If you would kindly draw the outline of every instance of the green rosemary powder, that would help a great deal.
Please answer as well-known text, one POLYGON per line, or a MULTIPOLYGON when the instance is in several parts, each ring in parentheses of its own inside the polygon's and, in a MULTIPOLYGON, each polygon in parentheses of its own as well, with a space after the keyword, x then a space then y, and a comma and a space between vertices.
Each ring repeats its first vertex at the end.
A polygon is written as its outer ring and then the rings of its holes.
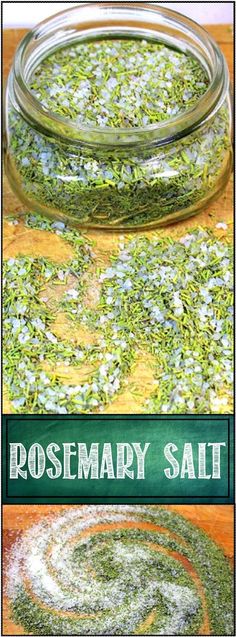
POLYGON ((7 593, 10 601, 12 619, 29 634, 42 635, 195 635, 204 634, 233 635, 233 575, 228 561, 219 547, 200 529, 169 509, 151 506, 133 506, 94 505, 83 507, 67 507, 62 512, 52 513, 38 523, 31 526, 12 547, 9 557, 7 575, 7 593))

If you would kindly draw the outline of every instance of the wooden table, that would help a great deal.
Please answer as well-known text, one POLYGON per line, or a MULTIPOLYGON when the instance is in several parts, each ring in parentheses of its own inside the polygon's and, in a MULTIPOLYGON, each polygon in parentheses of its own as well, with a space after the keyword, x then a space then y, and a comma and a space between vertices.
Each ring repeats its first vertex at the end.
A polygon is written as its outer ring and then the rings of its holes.
MULTIPOLYGON (((233 531, 234 507, 230 505, 168 505, 166 508, 176 511, 204 530, 214 541, 220 545, 233 567, 234 544, 233 531)), ((53 506, 45 505, 5 505, 3 508, 3 546, 5 556, 15 540, 19 536, 34 523, 36 523, 53 511, 58 512, 69 507, 66 505, 57 505, 53 506)), ((13 623, 10 617, 7 597, 4 595, 3 606, 3 635, 25 635, 24 631, 13 623)))
MULTIPOLYGON (((4 226, 4 238, 3 245, 5 258, 12 257, 20 254, 30 256, 42 256, 50 258, 59 263, 71 258, 73 252, 72 248, 56 235, 52 241, 47 232, 25 228, 22 221, 16 226, 12 226, 5 219, 4 226)), ((167 228, 144 233, 149 236, 156 235, 161 236, 170 234, 176 238, 200 225, 211 227, 217 236, 223 239, 232 240, 233 228, 232 178, 221 197, 200 214, 188 220, 173 224, 167 228), (216 223, 224 220, 228 225, 227 232, 215 229, 216 223)), ((113 401, 106 409, 105 413, 141 413, 143 405, 153 389, 153 366, 154 362, 151 356, 141 351, 138 355, 128 378, 126 387, 113 401), (142 390, 140 393, 140 378, 142 378, 142 390)), ((119 235, 114 233, 107 233, 100 231, 90 231, 85 234, 94 241, 95 262, 89 274, 90 283, 86 292, 89 302, 94 303, 99 286, 96 271, 98 266, 107 265, 111 254, 115 252, 118 245, 119 235)), ((58 338, 70 333, 71 342, 85 344, 92 342, 95 336, 80 326, 76 328, 61 311, 50 328, 58 338)), ((206 27, 217 41, 226 57, 232 79, 233 67, 233 37, 231 25, 215 25, 206 27)), ((4 59, 3 70, 5 77, 9 70, 16 47, 26 31, 18 28, 4 31, 3 37, 4 59)), ((57 371, 57 376, 61 374, 61 380, 67 383, 80 384, 90 371, 87 367, 77 370, 62 366, 57 371)), ((13 195, 7 182, 4 182, 4 208, 5 214, 22 211, 22 205, 13 195)), ((11 405, 5 390, 4 395, 4 413, 11 413, 11 405)), ((56 286, 59 294, 64 292, 64 286, 56 286)))

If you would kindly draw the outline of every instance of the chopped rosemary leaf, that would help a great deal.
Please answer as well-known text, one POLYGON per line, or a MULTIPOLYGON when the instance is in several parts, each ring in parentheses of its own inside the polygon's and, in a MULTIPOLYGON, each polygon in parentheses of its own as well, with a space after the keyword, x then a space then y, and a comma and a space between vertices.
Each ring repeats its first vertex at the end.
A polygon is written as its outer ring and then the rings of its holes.
POLYGON ((153 390, 143 406, 142 412, 167 413, 228 413, 232 411, 232 339, 233 291, 232 250, 229 245, 216 239, 211 231, 202 229, 196 230, 176 241, 170 238, 150 239, 138 237, 122 243, 118 254, 111 257, 111 264, 99 270, 97 282, 99 293, 97 304, 93 307, 86 305, 86 292, 93 259, 91 249, 86 239, 60 222, 53 223, 37 215, 29 215, 26 219, 27 225, 59 233, 76 248, 76 257, 64 264, 57 264, 47 259, 21 256, 4 261, 4 375, 14 410, 19 413, 77 413, 102 411, 123 389, 133 363, 141 350, 150 352, 155 363, 153 390), (66 314, 71 323, 71 332, 77 326, 83 326, 97 337, 87 344, 73 344, 68 336, 58 337, 53 332, 53 320, 60 309, 66 314), (84 381, 77 384, 63 382, 55 367, 61 363, 78 371, 87 363, 94 367, 84 381), (45 289, 47 285, 64 285, 65 289, 54 309, 50 308, 45 289), (44 363, 50 364, 55 372, 49 373, 44 363))

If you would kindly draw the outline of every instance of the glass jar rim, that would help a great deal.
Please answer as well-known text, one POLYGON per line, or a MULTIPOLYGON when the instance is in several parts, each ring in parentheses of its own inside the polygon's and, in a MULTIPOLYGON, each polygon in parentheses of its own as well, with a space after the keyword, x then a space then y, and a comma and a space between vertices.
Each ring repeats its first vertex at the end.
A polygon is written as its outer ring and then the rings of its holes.
MULTIPOLYGON (((158 5, 154 6, 148 3, 131 2, 116 2, 88 2, 62 11, 41 22, 25 35, 18 47, 15 55, 10 82, 16 107, 31 124, 35 124, 46 134, 55 136, 67 142, 80 142, 91 145, 121 146, 133 144, 149 144, 164 145, 183 137, 199 127, 204 122, 210 119, 220 107, 224 100, 229 86, 229 77, 228 68, 223 54, 214 40, 205 29, 189 18, 176 11, 158 5), (57 114, 43 106, 32 93, 29 88, 25 74, 26 67, 30 68, 30 60, 32 56, 32 43, 36 42, 35 47, 36 51, 41 38, 43 45, 42 49, 45 54, 48 50, 45 45, 51 33, 59 34, 58 45, 55 49, 69 44, 64 42, 63 37, 67 28, 70 35, 81 33, 89 32, 85 39, 91 38, 96 29, 96 34, 102 33, 96 20, 107 21, 110 9, 110 21, 102 32, 105 38, 107 33, 111 33, 111 23, 123 31, 127 18, 138 23, 145 18, 149 28, 153 20, 155 25, 161 27, 162 37, 164 32, 163 27, 183 32, 188 39, 194 40, 195 44, 207 57, 212 74, 208 88, 193 107, 174 117, 157 123, 140 127, 124 128, 102 127, 83 124, 57 114), (76 23, 81 26, 81 31, 68 28, 76 23), (88 21, 88 10, 92 12, 88 21)), ((158 39, 158 30, 149 30, 147 34, 155 34, 158 39)), ((135 26, 134 22, 126 33, 131 33, 135 26)))

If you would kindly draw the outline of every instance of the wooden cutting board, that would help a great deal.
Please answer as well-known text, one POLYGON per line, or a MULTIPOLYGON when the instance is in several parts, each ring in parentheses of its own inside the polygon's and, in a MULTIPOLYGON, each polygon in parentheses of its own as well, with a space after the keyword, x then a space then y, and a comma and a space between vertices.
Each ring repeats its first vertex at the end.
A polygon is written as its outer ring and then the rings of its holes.
MULTIPOLYGON (((5 258, 19 255, 38 256, 45 256, 57 262, 64 262, 72 256, 72 248, 59 237, 52 241, 46 232, 29 229, 25 228, 22 222, 15 226, 10 225, 5 218, 4 225, 3 248, 5 258)), ((233 211, 232 196, 233 182, 231 178, 222 196, 201 213, 194 217, 172 225, 167 228, 156 231, 145 232, 146 236, 156 235, 160 236, 169 235, 177 237, 199 226, 206 226, 211 227, 219 238, 232 240, 233 234, 233 211), (222 220, 228 224, 227 232, 215 229, 216 224, 222 220)), ((153 383, 152 358, 145 352, 140 352, 128 378, 127 388, 115 398, 104 413, 141 413, 143 404, 153 389, 153 383), (140 378, 142 378, 142 390, 140 393, 140 378)), ((82 233, 94 241, 95 262, 91 276, 91 285, 87 293, 94 297, 98 288, 98 281, 95 273, 97 268, 108 264, 110 256, 117 248, 120 234, 103 232, 99 230, 82 233)), ((233 69, 233 34, 231 25, 213 25, 205 27, 219 44, 227 60, 232 79, 233 69)), ((4 62, 3 66, 4 76, 7 76, 18 43, 27 31, 22 29, 8 29, 3 32, 3 40, 4 62)), ((4 211, 6 215, 18 211, 22 211, 22 205, 13 194, 6 180, 4 184, 4 211)), ((57 314, 56 322, 53 326, 55 334, 59 337, 72 332, 71 327, 64 314, 57 314)), ((76 377, 77 372, 68 368, 61 370, 66 380, 79 385, 82 378, 76 377)), ((6 391, 4 395, 4 413, 11 413, 11 408, 6 391)), ((93 334, 83 334, 82 343, 91 342, 93 334)), ((139 237, 145 233, 136 233, 139 237)), ((76 335, 73 324, 74 339, 76 335)), ((80 332, 78 331, 77 336, 79 341, 80 332)))

